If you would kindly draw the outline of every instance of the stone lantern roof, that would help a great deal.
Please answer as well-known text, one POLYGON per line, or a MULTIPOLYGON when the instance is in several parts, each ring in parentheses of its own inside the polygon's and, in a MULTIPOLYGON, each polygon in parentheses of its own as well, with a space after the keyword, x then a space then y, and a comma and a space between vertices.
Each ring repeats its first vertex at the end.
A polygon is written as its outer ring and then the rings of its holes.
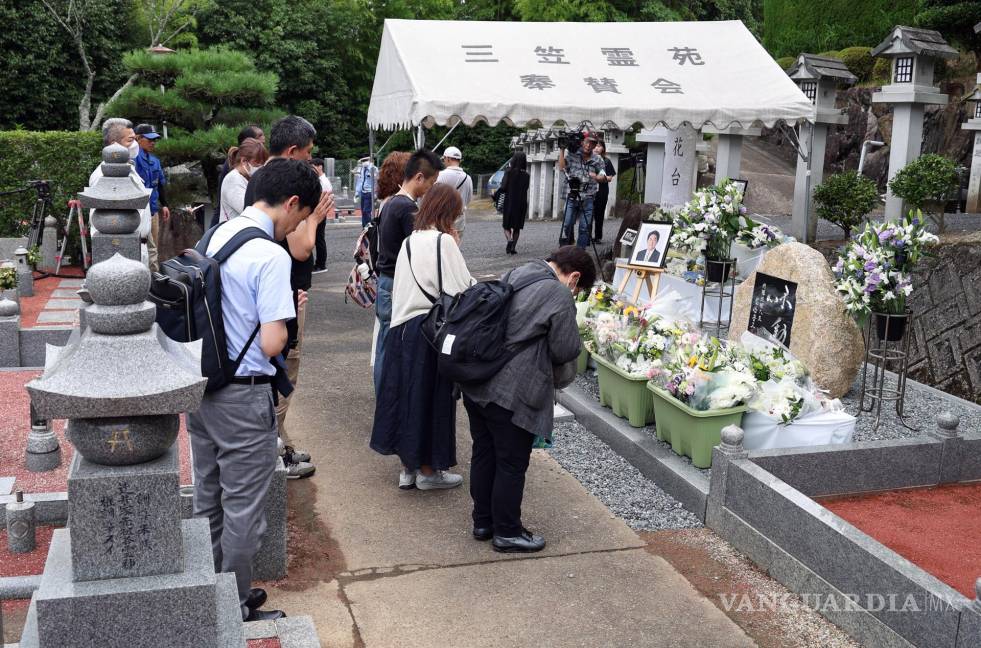
POLYGON ((904 26, 896 26, 891 30, 890 35, 871 52, 872 57, 883 56, 888 57, 911 53, 917 55, 940 58, 955 58, 959 55, 956 50, 950 47, 938 31, 904 26))
POLYGON ((974 29, 975 33, 981 33, 981 22, 980 22, 976 24, 973 29, 974 29))
POLYGON ((843 61, 834 58, 804 53, 799 55, 794 64, 786 70, 789 77, 795 80, 810 80, 833 79, 838 82, 850 85, 857 81, 857 77, 851 73, 843 61))

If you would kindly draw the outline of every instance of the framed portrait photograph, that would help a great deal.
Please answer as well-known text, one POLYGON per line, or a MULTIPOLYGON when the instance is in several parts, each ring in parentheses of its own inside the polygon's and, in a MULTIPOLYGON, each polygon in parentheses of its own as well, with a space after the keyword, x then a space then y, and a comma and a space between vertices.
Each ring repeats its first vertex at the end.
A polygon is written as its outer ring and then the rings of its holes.
POLYGON ((666 264, 672 229, 672 223, 643 223, 640 228, 630 263, 635 266, 655 268, 663 268, 666 264))
POLYGON ((748 187, 748 180, 740 179, 733 179, 732 181, 735 186, 739 189, 742 194, 744 201, 748 187))
POLYGON ((633 229, 626 229, 623 234, 620 240, 620 243, 625 246, 633 246, 636 241, 638 232, 633 229))

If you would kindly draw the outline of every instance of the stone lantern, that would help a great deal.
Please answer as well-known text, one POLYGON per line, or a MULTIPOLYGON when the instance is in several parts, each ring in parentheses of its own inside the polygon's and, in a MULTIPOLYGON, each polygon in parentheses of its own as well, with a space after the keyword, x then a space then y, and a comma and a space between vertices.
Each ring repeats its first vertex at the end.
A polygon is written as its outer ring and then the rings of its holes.
POLYGON ((93 228, 92 239, 92 255, 94 264, 105 261, 118 252, 123 256, 137 261, 141 261, 141 241, 137 230, 140 224, 140 210, 146 206, 149 200, 149 194, 143 186, 137 184, 131 176, 128 149, 118 144, 112 144, 103 148, 101 169, 104 176, 93 185, 77 195, 82 207, 93 210, 90 223, 93 228))
MULTIPOLYGON (((966 209, 967 213, 974 213, 981 212, 981 74, 977 75, 977 85, 972 93, 964 99, 968 102, 969 112, 969 119, 961 127, 965 130, 974 131, 974 146, 971 162, 966 209)), ((976 27, 981 28, 981 23, 976 27)))
POLYGON ((86 282, 94 304, 88 307, 84 333, 74 332, 65 348, 48 347, 44 374, 26 386, 39 417, 69 419, 68 434, 77 450, 68 472, 68 529, 55 530, 39 588, 33 595, 20 645, 43 648, 159 646, 163 636, 167 646, 219 648, 244 645, 235 576, 215 573, 208 520, 200 519, 181 521, 177 437, 180 412, 198 408, 207 381, 200 374, 200 341, 183 345, 169 339, 154 322, 155 306, 146 300, 151 274, 142 263, 116 255, 91 267, 86 282))
POLYGON ((19 246, 15 251, 18 286, 18 294, 21 296, 33 296, 33 270, 28 262, 27 258, 29 253, 25 247, 19 246))
POLYGON ((803 93, 815 106, 814 124, 802 123, 799 129, 799 141, 806 154, 806 159, 798 155, 793 206, 793 234, 806 242, 816 241, 817 219, 812 201, 814 188, 822 183, 828 130, 831 125, 847 124, 848 118, 836 105, 837 89, 840 84, 849 85, 854 84, 857 78, 840 59, 806 54, 800 55, 786 73, 798 85, 803 93))
MULTIPOLYGON (((938 31, 899 26, 893 28, 889 36, 872 51, 873 57, 885 57, 891 60, 891 83, 882 87, 872 98, 873 103, 893 104, 893 124, 890 145, 889 176, 890 180, 907 164, 920 156, 923 131, 924 109, 926 105, 947 105, 949 96, 940 92, 938 87, 934 86, 934 67, 937 59, 957 58, 957 51, 950 47, 938 31)), ((887 194, 885 213, 887 219, 900 218, 903 213, 902 199, 892 194, 891 189, 887 194)))

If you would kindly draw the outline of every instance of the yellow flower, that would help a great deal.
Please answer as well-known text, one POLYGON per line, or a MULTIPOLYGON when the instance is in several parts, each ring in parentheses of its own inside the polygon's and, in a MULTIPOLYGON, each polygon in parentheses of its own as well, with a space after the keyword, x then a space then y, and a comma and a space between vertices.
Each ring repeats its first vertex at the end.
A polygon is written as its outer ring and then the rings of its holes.
POLYGON ((595 293, 595 299, 599 301, 603 300, 605 295, 602 291, 595 293))
POLYGON ((693 355, 689 358, 688 365, 690 367, 695 367, 698 361, 697 355, 693 355))

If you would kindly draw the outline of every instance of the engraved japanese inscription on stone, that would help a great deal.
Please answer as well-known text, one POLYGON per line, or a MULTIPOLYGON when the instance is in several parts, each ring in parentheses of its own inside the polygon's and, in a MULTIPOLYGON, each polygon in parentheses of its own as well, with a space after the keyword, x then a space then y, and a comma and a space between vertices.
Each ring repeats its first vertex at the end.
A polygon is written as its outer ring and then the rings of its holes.
POLYGON ((752 302, 750 308, 748 330, 763 337, 772 339, 789 348, 791 341, 791 331, 796 310, 796 299, 797 283, 757 272, 755 279, 752 302))
POLYGON ((148 514, 150 506, 150 495, 146 493, 137 494, 128 481, 121 481, 113 491, 99 497, 99 506, 102 514, 103 528, 101 536, 104 555, 127 570, 132 570, 136 567, 138 556, 142 553, 152 549, 152 536, 148 514))

